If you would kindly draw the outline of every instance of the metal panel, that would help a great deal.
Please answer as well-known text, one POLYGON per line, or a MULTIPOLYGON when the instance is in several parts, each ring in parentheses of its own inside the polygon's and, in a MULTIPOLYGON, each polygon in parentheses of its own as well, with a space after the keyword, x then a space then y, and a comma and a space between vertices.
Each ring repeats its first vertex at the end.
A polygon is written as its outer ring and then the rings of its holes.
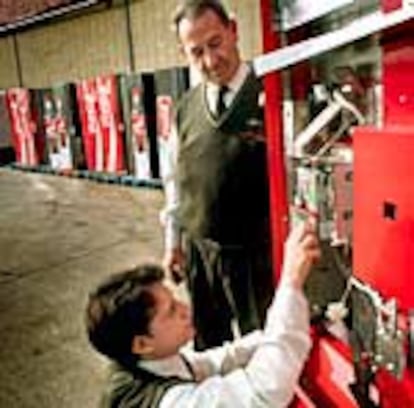
POLYGON ((279 70, 337 48, 385 29, 392 27, 410 20, 414 17, 414 7, 399 10, 387 13, 379 12, 373 13, 367 16, 354 21, 343 28, 306 40, 294 45, 277 50, 256 58, 254 61, 254 67, 257 74, 261 76, 275 70, 279 70))
POLYGON ((336 9, 354 2, 356 0, 333 0, 327 1, 313 0, 297 0, 293 1, 288 1, 282 2, 282 27, 284 30, 288 30, 306 23, 324 15, 336 9))
POLYGON ((399 30, 391 34, 383 40, 384 57, 383 58, 383 78, 384 100, 384 125, 410 126, 414 128, 414 121, 413 117, 414 107, 414 81, 411 79, 414 71, 414 22, 404 25, 404 31, 399 30))
POLYGON ((400 307, 406 310, 414 307, 414 233, 414 132, 393 130, 380 131, 360 127, 354 136, 355 150, 354 185, 354 275, 377 290, 386 298, 395 297, 400 307))

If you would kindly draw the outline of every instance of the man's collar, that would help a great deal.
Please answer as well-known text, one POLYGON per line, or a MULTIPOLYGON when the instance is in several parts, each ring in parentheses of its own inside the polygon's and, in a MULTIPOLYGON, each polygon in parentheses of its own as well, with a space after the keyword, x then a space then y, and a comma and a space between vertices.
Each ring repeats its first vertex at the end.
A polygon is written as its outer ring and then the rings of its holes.
POLYGON ((166 377, 173 376, 177 376, 186 379, 191 379, 192 377, 187 368, 180 355, 178 354, 165 358, 161 359, 151 360, 140 360, 138 363, 139 367, 160 376, 166 377))
MULTIPOLYGON (((242 62, 239 66, 235 74, 230 81, 226 84, 225 85, 229 88, 230 92, 235 93, 239 90, 246 79, 250 72, 250 68, 248 64, 244 62, 242 62)), ((207 88, 208 88, 217 92, 218 92, 219 85, 209 82, 206 83, 207 88)))
POLYGON ((245 63, 244 62, 239 65, 238 69, 233 77, 229 82, 230 83, 226 84, 229 89, 233 92, 237 92, 240 88, 249 74, 250 70, 249 66, 245 63))

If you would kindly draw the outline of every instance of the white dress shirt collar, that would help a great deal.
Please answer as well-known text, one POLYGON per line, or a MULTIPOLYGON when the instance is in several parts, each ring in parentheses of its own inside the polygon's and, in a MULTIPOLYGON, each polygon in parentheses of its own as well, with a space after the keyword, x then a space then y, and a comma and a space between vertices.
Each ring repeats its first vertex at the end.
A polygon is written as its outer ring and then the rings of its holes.
POLYGON ((245 63, 244 62, 240 64, 238 69, 232 79, 226 84, 229 89, 229 91, 235 94, 240 89, 248 75, 250 71, 250 70, 249 66, 245 63))
POLYGON ((157 375, 164 377, 175 376, 185 379, 191 380, 193 377, 182 357, 180 354, 176 354, 176 355, 162 359, 152 360, 143 360, 139 361, 139 367, 157 375))
MULTIPOLYGON (((250 72, 250 68, 248 64, 243 61, 239 66, 235 74, 231 80, 225 85, 229 88, 224 97, 224 102, 227 107, 231 104, 235 96, 242 86, 250 72)), ((220 87, 216 84, 207 81, 206 86, 206 94, 208 106, 211 112, 214 112, 218 95, 219 89, 220 87)))

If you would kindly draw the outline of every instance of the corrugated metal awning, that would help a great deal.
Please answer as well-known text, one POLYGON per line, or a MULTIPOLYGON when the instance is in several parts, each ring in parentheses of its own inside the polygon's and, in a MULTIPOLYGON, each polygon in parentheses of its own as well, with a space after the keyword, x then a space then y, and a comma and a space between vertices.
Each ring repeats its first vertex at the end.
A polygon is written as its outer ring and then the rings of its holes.
POLYGON ((28 26, 46 21, 63 15, 72 12, 104 2, 109 2, 106 0, 0 0, 0 34, 6 34, 11 31, 22 29, 28 26))

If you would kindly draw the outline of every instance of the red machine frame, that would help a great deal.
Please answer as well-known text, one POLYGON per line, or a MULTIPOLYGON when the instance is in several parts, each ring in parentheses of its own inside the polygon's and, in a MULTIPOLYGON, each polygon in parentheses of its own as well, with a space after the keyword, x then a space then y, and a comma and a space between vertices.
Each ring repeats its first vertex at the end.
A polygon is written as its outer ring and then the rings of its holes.
MULTIPOLYGON (((408 145, 414 145, 408 138, 414 136, 414 82, 411 78, 414 70, 414 24, 412 20, 381 33, 382 58, 383 110, 383 124, 381 128, 359 128, 355 133, 355 138, 362 134, 361 141, 355 142, 354 151, 357 157, 355 171, 365 167, 361 164, 366 158, 366 149, 371 148, 377 161, 383 156, 375 153, 375 144, 370 138, 378 136, 382 145, 388 137, 390 147, 395 143, 401 143, 401 139, 408 139, 408 145), (400 135, 393 139, 394 134, 400 135)), ((346 408, 359 406, 352 394, 348 385, 355 380, 352 351, 349 347, 326 332, 313 328, 314 346, 292 407, 337 407, 346 408)), ((268 137, 268 155, 270 180, 271 214, 274 266, 276 282, 283 257, 283 243, 287 234, 289 221, 286 172, 285 167, 285 152, 283 142, 283 124, 282 109, 283 97, 281 72, 276 70, 263 76, 266 98, 266 122, 268 137)), ((410 270, 414 275, 414 255, 410 250, 414 245, 414 211, 410 210, 408 225, 403 229, 407 234, 400 244, 406 248, 386 259, 394 263, 391 276, 386 276, 385 268, 380 268, 377 274, 367 273, 365 268, 366 258, 361 252, 367 244, 363 231, 368 227, 365 222, 368 213, 358 194, 366 187, 364 175, 355 174, 356 179, 354 209, 356 213, 354 224, 356 251, 353 270, 357 277, 374 287, 397 299, 404 312, 414 308, 414 289, 411 294, 404 293, 406 282, 412 282, 413 278, 409 277, 410 270), (398 280, 401 285, 390 284, 387 280, 398 280), (405 258, 396 262, 397 256, 405 258)), ((396 407, 403 408, 414 407, 414 368, 409 366, 405 371, 402 379, 398 380, 383 370, 378 371, 369 390, 370 397, 379 407, 386 408, 396 407)), ((281 48, 281 39, 274 27, 272 0, 260 0, 264 53, 272 52, 281 48)), ((403 200, 404 208, 414 207, 414 187, 407 173, 408 180, 398 180, 400 194, 394 200, 403 200), (407 191, 401 195, 401 190, 407 191)), ((382 10, 388 12, 402 7, 402 0, 381 0, 382 10)), ((410 159, 403 154, 407 166, 414 172, 414 166, 409 164, 410 159)), ((370 248, 369 253, 372 259, 375 251, 380 249, 370 248)), ((388 226, 377 226, 377 230, 382 230, 388 226)), ((397 173, 403 175, 405 171, 400 168, 397 173)), ((393 164, 389 163, 383 163, 384 168, 393 164)), ((400 246, 393 244, 394 250, 400 246)), ((377 180, 377 184, 381 184, 381 180, 377 180)))

